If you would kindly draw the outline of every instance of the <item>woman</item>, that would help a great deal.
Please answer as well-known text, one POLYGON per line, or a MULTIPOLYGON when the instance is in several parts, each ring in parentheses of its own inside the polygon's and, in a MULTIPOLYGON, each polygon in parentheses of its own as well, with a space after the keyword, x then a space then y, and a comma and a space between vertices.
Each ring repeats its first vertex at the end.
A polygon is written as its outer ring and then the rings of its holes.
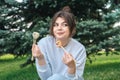
POLYGON ((75 25, 76 27, 74 16, 70 11, 70 8, 68 7, 64 7, 63 10, 61 10, 54 15, 51 24, 50 31, 50 35, 43 38, 38 42, 38 45, 33 44, 32 49, 32 53, 33 55, 36 59, 36 66, 38 74, 41 79, 42 80, 83 80, 83 76, 84 68, 86 60, 86 51, 83 45, 71 37, 75 34, 75 25), (61 41, 62 45, 61 46, 67 51, 65 51, 60 47, 57 46, 56 43, 58 40, 61 41))

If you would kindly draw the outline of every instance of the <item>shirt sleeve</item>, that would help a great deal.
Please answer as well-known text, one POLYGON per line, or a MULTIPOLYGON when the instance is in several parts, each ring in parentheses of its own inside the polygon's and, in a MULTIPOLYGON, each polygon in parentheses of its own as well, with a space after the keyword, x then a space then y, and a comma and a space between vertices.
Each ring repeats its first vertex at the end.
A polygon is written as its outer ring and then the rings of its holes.
POLYGON ((77 56, 75 60, 76 60, 76 72, 77 73, 73 74, 66 73, 66 78, 67 76, 68 80, 85 80, 83 78, 83 74, 86 60, 86 51, 84 47, 80 48, 77 52, 78 55, 77 56))
POLYGON ((46 47, 45 40, 40 40, 38 43, 38 45, 41 51, 44 56, 46 63, 46 65, 42 65, 42 66, 38 64, 38 59, 36 59, 35 63, 36 61, 36 66, 37 72, 39 76, 41 79, 42 80, 48 80, 46 79, 52 75, 51 71, 51 67, 47 58, 46 49, 45 50, 46 47))

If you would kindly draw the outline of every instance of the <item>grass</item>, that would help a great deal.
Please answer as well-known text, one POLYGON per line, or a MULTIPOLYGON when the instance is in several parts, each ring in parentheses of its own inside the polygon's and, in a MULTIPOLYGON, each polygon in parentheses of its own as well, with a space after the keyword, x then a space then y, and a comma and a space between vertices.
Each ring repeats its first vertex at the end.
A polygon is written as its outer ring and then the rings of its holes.
POLYGON ((26 67, 22 68, 20 68, 20 64, 24 63, 26 61, 26 57, 22 58, 14 59, 14 56, 7 54, 9 55, 7 55, 0 57, 0 80, 38 80, 38 77, 35 66, 30 65, 26 67))
MULTIPOLYGON (((101 55, 103 56, 96 56, 96 61, 94 57, 92 57, 93 61, 93 62, 91 65, 87 59, 87 62, 85 68, 84 76, 85 80, 119 80, 120 78, 120 55, 110 55, 106 57, 107 56, 101 55)), ((38 80, 38 74, 37 74, 35 66, 30 65, 26 67, 22 68, 18 67, 21 66, 19 65, 25 62, 26 61, 26 57, 22 58, 20 58, 14 59, 14 56, 7 54, 8 55, 1 56, 0 59, 0 80, 38 80)))
POLYGON ((94 57, 93 59, 93 63, 91 64, 87 61, 85 69, 85 73, 84 74, 85 80, 119 80, 120 78, 120 55, 111 55, 107 56, 101 55, 103 56, 96 56, 96 61, 94 57))

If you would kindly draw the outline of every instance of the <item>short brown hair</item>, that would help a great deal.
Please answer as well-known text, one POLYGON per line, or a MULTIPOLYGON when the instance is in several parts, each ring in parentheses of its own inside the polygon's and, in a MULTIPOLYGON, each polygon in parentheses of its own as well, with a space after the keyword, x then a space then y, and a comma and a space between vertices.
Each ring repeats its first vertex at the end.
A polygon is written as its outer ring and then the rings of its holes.
POLYGON ((55 22, 58 17, 64 18, 67 23, 69 27, 70 32, 70 36, 72 36, 76 33, 75 32, 76 27, 75 29, 76 26, 76 22, 74 16, 71 12, 69 7, 67 7, 69 6, 65 7, 61 10, 59 11, 53 16, 50 27, 50 34, 54 36, 53 31, 53 27, 55 22))

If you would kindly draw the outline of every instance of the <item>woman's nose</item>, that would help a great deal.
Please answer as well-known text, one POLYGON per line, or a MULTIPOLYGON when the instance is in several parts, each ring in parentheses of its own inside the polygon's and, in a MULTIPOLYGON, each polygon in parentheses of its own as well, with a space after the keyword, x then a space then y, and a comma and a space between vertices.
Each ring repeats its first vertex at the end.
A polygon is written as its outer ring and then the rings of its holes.
POLYGON ((62 25, 58 25, 58 29, 62 29, 62 25))

